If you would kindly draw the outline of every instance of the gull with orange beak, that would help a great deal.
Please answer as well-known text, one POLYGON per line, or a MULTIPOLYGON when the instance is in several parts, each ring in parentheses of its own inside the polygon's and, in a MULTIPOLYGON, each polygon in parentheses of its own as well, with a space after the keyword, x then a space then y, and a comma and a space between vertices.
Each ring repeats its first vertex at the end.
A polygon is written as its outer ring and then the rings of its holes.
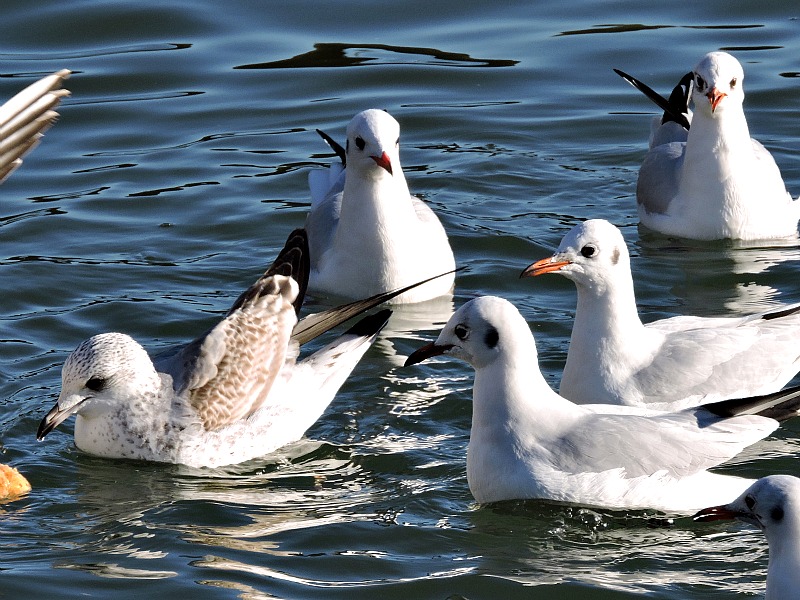
POLYGON ((744 74, 740 63, 730 53, 710 52, 681 80, 668 101, 631 76, 619 71, 618 73, 662 108, 664 115, 652 131, 649 150, 640 169, 637 185, 637 204, 641 223, 650 229, 664 234, 703 240, 722 239, 763 240, 796 236, 800 205, 787 191, 778 167, 769 151, 759 142, 751 138, 743 109, 744 94, 743 85, 744 74), (689 109, 690 100, 694 107, 694 114, 689 109))
POLYGON ((554 255, 531 264, 522 273, 522 277, 556 273, 574 281, 578 295, 574 323, 560 390, 561 395, 578 404, 603 403, 670 410, 697 405, 716 399, 740 397, 776 392, 789 382, 800 369, 800 305, 783 306, 769 312, 733 317, 676 316, 643 324, 637 309, 628 248, 619 229, 604 219, 593 219, 575 225, 564 237, 554 255))
MULTIPOLYGON (((312 202, 306 222, 310 245, 311 269, 309 287, 312 291, 348 298, 357 298, 387 291, 455 269, 455 261, 445 230, 435 213, 420 199, 410 194, 400 162, 399 151, 400 125, 392 116, 382 110, 370 109, 356 114, 348 126, 346 148, 342 148, 326 134, 319 132, 341 159, 342 165, 333 165, 328 171, 314 170, 309 173, 312 202)), ((420 302, 450 293, 455 279, 452 273, 396 297, 395 303, 420 302)))

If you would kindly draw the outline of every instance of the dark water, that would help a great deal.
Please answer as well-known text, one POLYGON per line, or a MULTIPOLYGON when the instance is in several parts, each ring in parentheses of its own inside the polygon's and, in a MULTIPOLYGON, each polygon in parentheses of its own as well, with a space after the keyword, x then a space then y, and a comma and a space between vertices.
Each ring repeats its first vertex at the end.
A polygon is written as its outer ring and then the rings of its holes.
MULTIPOLYGON (((617 3, 309 2, 292 3, 5 0, 0 28, 0 98, 6 98, 39 76, 64 67, 74 71, 60 122, 0 191, 0 448, 2 461, 20 467, 35 487, 26 499, 0 506, 0 597, 339 598, 730 598, 763 593, 767 551, 762 535, 742 525, 696 525, 683 518, 667 523, 644 513, 602 513, 535 502, 476 508, 467 489, 464 459, 469 432, 471 372, 456 361, 400 370, 401 358, 432 335, 450 307, 405 308, 304 440, 263 459, 213 472, 88 458, 73 448, 71 422, 39 444, 35 428, 58 392, 61 363, 79 341, 99 331, 124 330, 151 348, 189 339, 210 325, 274 257, 291 228, 302 225, 308 205, 307 172, 333 160, 313 130, 320 127, 340 139, 352 114, 367 107, 387 108, 402 124, 404 166, 412 189, 430 203, 443 219, 459 263, 471 268, 457 279, 456 303, 487 292, 510 298, 534 326, 544 374, 557 385, 576 300, 572 284, 557 277, 518 281, 524 266, 549 254, 570 225, 583 218, 605 217, 622 227, 632 252, 640 306, 647 319, 676 314, 740 314, 800 300, 798 247, 748 248, 726 243, 688 245, 638 232, 633 189, 654 108, 611 71, 618 66, 666 93, 704 52, 727 48, 744 63, 750 131, 772 151, 794 196, 800 193, 800 103, 800 10, 795 2, 617 3)), ((796 471, 800 424, 795 421, 724 470, 749 475, 796 471)))

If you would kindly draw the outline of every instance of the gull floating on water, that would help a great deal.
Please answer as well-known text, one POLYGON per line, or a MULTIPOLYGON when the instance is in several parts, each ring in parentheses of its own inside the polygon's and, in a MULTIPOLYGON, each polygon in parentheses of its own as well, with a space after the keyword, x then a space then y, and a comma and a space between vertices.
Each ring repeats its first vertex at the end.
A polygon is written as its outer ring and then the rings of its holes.
POLYGON ((595 403, 622 404, 667 410, 697 405, 715 399, 760 395, 777 391, 789 382, 800 369, 800 304, 742 317, 710 317, 678 316, 643 324, 637 310, 628 250, 620 230, 606 220, 594 219, 576 225, 565 235, 554 256, 534 262, 522 272, 521 277, 553 273, 563 275, 575 283, 578 295, 574 324, 560 389, 560 394, 578 404, 595 403))
POLYGON ((640 169, 637 187, 637 198, 640 220, 648 228, 669 235, 702 240, 723 239, 759 240, 795 236, 800 215, 800 201, 795 201, 787 191, 778 167, 768 150, 759 142, 751 138, 743 109, 743 68, 734 57, 724 52, 712 52, 705 55, 690 74, 685 75, 668 101, 644 84, 619 70, 614 70, 657 103, 665 112, 661 123, 652 134, 650 148, 640 169), (689 97, 695 106, 693 115, 688 109, 689 97))
POLYGON ((238 298, 223 320, 194 341, 151 358, 141 346, 126 334, 110 333, 96 335, 81 343, 65 362, 62 372, 62 389, 55 407, 41 420, 37 436, 40 440, 72 414, 76 414, 75 442, 80 450, 99 456, 185 464, 199 468, 233 464, 264 455, 299 438, 317 420, 390 317, 389 309, 364 318, 339 338, 303 360, 297 361, 299 346, 352 317, 405 291, 400 289, 310 316, 298 323, 296 313, 301 305, 309 268, 307 239, 304 230, 294 230, 272 267, 238 298))
POLYGON ((416 350, 406 361, 407 366, 444 353, 466 361, 475 368, 472 426, 467 453, 467 478, 471 492, 479 504, 514 499, 544 499, 610 509, 655 509, 683 514, 733 498, 753 483, 749 479, 707 472, 778 428, 779 421, 795 416, 800 406, 800 388, 757 398, 732 400, 671 412, 601 404, 577 405, 551 391, 538 367, 535 341, 526 322, 511 302, 487 295, 467 302, 452 315, 435 342, 416 350))
POLYGON ((69 91, 60 88, 64 81, 70 74, 69 70, 64 69, 41 79, 27 87, 0 106, 0 183, 22 163, 22 157, 37 145, 44 132, 53 124, 58 116, 55 109, 63 97, 69 95, 69 91))
MULTIPOLYGON (((342 165, 334 165, 328 170, 315 170, 308 173, 312 202, 305 226, 308 232, 311 256, 310 290, 348 298, 355 298, 379 293, 454 269, 455 261, 445 230, 434 212, 420 199, 410 194, 400 162, 399 151, 399 123, 383 110, 371 109, 356 114, 347 127, 347 144, 345 150, 324 133, 320 133, 342 159, 342 165)), ((408 303, 425 301, 452 292, 454 276, 440 278, 395 298, 394 303, 408 303)))
POLYGON ((738 519, 759 527, 765 534, 769 547, 769 562, 766 589, 766 600, 785 600, 797 597, 800 586, 800 479, 787 475, 771 475, 758 480, 735 500, 728 504, 704 509, 697 513, 694 518, 699 521, 713 521, 727 519, 738 519))

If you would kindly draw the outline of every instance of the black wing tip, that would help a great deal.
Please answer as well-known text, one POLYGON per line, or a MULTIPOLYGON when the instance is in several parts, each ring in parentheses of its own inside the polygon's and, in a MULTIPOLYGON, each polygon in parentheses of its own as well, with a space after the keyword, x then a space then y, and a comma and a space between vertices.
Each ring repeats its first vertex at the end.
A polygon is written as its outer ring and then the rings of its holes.
POLYGON ((349 329, 347 330, 346 334, 358 336, 364 336, 368 337, 376 334, 382 330, 386 325, 393 311, 390 309, 383 309, 372 315, 362 318, 349 329))
POLYGON ((278 274, 293 277, 298 284, 299 288, 298 294, 293 304, 297 314, 301 308, 307 289, 310 272, 310 253, 307 233, 304 228, 297 228, 290 233, 284 246, 271 266, 264 275, 269 276, 278 274))
POLYGON ((745 414, 753 414, 774 419, 781 422, 798 415, 800 408, 800 385, 772 393, 758 396, 725 400, 702 405, 702 408, 721 418, 728 418, 745 414))
POLYGON ((614 72, 624 79, 630 84, 646 96, 660 108, 664 113, 662 119, 662 123, 670 121, 674 121, 683 127, 688 130, 690 126, 688 119, 685 113, 688 106, 688 100, 689 86, 693 73, 688 73, 684 75, 678 84, 673 90, 669 99, 665 98, 646 84, 632 76, 619 69, 613 68, 614 72))
POLYGON ((346 167, 346 150, 328 134, 320 129, 315 129, 317 133, 335 153, 338 156, 342 163, 342 165, 346 167))

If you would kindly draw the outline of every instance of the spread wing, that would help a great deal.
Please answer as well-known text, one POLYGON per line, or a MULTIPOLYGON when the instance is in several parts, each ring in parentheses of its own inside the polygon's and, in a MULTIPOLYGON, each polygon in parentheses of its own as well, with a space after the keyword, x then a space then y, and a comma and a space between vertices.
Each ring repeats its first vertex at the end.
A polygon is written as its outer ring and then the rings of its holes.
POLYGON ((178 395, 187 398, 207 430, 215 430, 252 414, 266 402, 272 387, 285 365, 294 363, 298 346, 290 340, 292 330, 297 321, 296 310, 300 306, 308 275, 308 247, 304 230, 295 230, 291 235, 272 267, 237 299, 224 319, 205 334, 182 348, 175 355, 157 363, 158 369, 172 375, 174 388, 178 395))
POLYGON ((37 144, 43 133, 55 120, 58 116, 54 109, 63 97, 69 94, 68 90, 58 89, 71 73, 65 69, 41 79, 27 87, 0 106, 0 182, 4 179, 22 163, 21 158, 37 144))

